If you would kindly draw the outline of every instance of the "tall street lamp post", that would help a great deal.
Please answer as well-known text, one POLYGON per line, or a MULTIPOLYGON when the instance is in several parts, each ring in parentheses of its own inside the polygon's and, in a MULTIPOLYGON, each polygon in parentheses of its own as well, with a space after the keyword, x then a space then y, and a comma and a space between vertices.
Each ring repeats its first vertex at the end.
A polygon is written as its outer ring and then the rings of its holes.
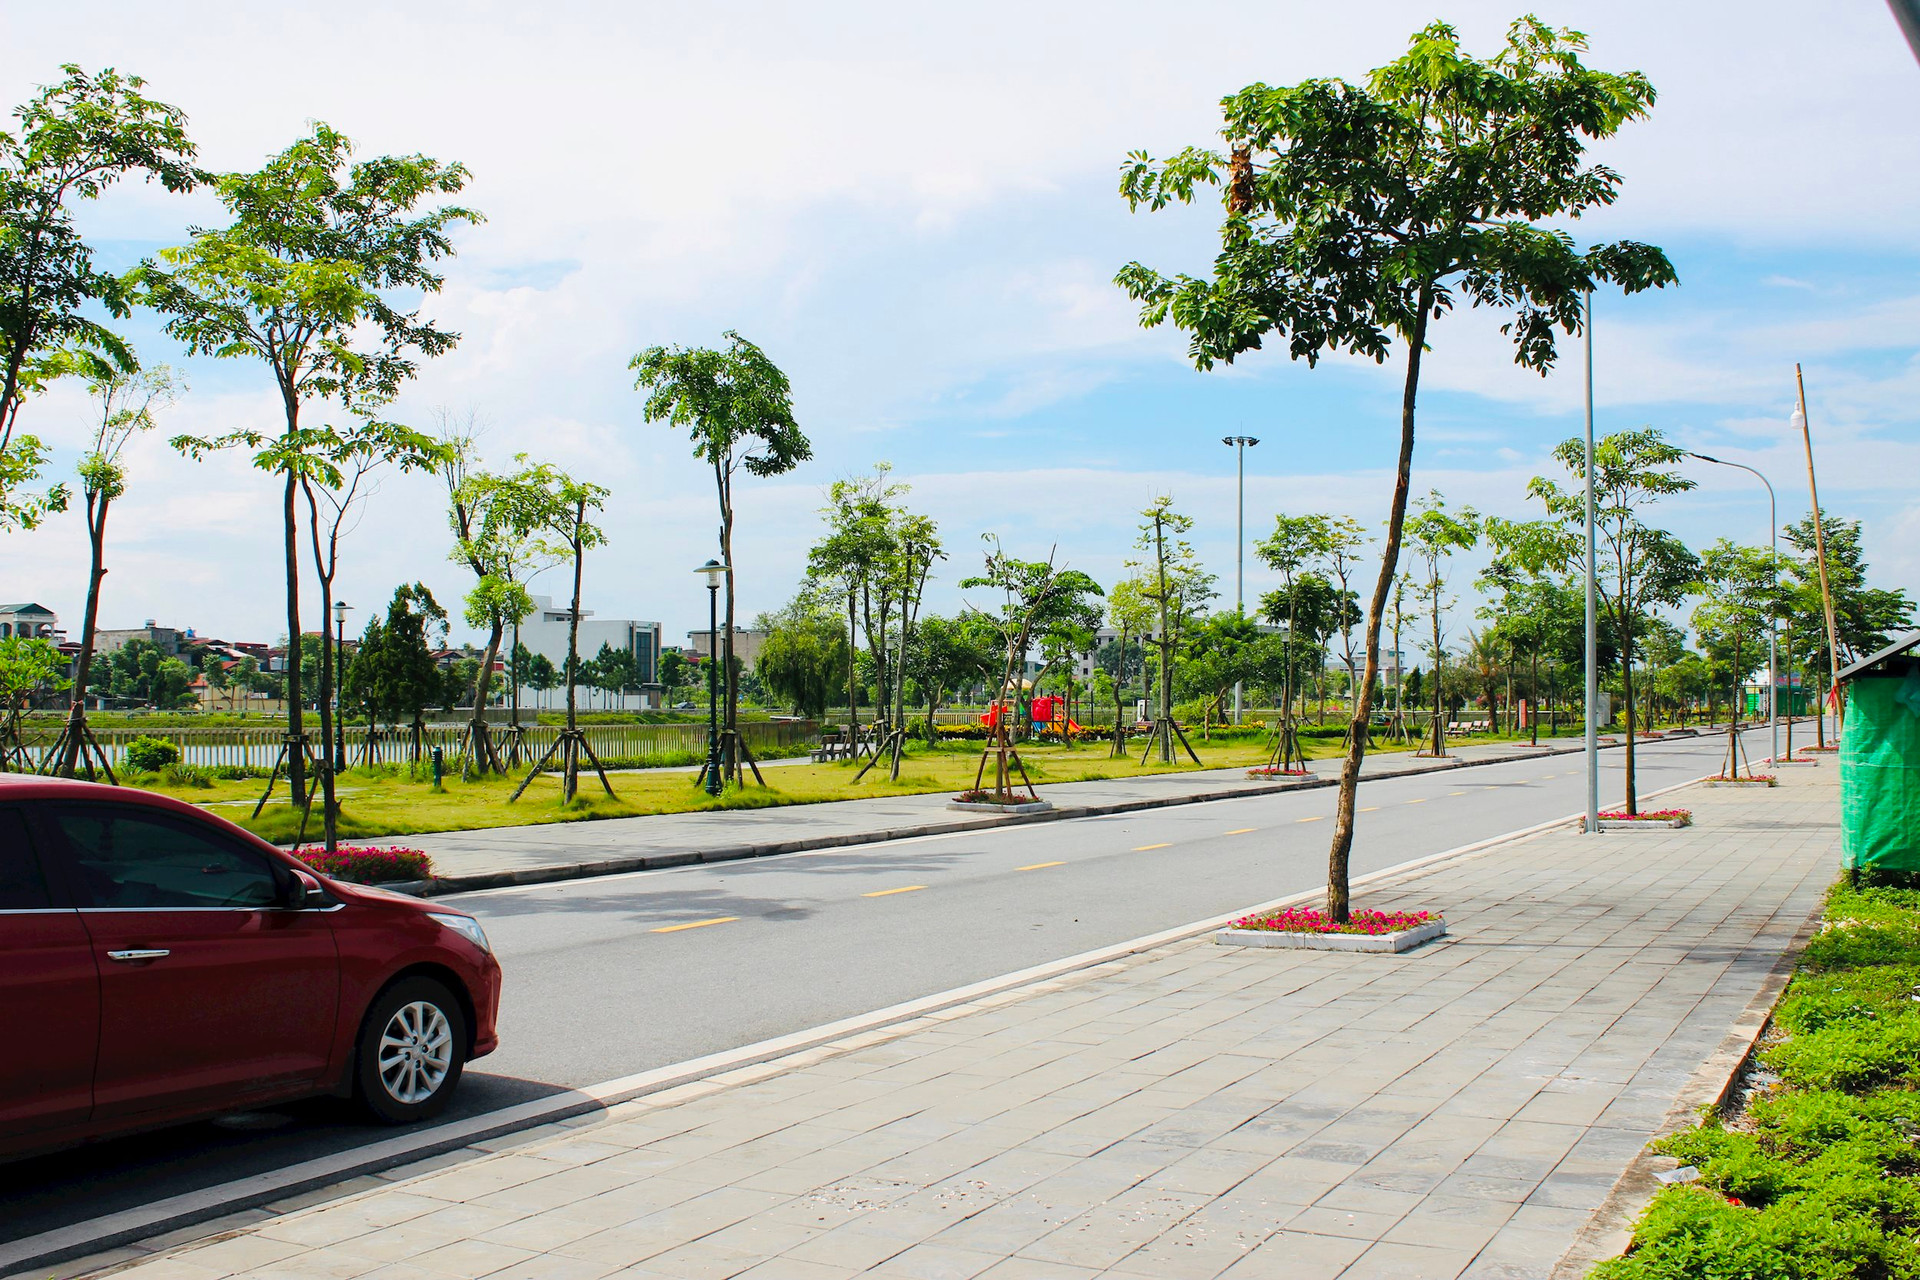
POLYGON ((1595 547, 1592 295, 1590 288, 1585 295, 1584 351, 1585 355, 1585 546, 1584 550, 1585 604, 1584 664, 1585 668, 1585 744, 1587 797, 1585 830, 1590 834, 1599 833, 1597 611, 1595 547))
POLYGON ((334 647, 334 660, 335 668, 333 684, 335 741, 334 746, 334 771, 336 775, 345 771, 344 726, 342 715, 345 659, 344 650, 344 624, 346 611, 354 607, 343 601, 335 601, 332 607, 336 626, 336 643, 334 647))
MULTIPOLYGON (((1777 507, 1773 486, 1761 472, 1751 466, 1689 451, 1689 456, 1705 462, 1744 470, 1758 478, 1768 491, 1769 501, 1770 548, 1772 568, 1772 586, 1776 599, 1778 586, 1777 507)), ((1770 603, 1769 614, 1769 713, 1771 740, 1771 759, 1777 763, 1780 749, 1777 707, 1779 686, 1777 643, 1777 621, 1770 603)))
MULTIPOLYGON (((1236 552, 1236 613, 1244 615, 1244 556, 1245 540, 1244 517, 1244 460, 1246 447, 1259 445, 1258 438, 1242 435, 1223 437, 1223 444, 1235 448, 1237 457, 1237 529, 1236 552)), ((1242 722, 1243 684, 1237 679, 1234 686, 1233 720, 1236 725, 1242 722)))
POLYGON ((718 696, 717 594, 725 575, 726 566, 717 560, 710 559, 696 571, 705 575, 709 592, 710 617, 708 662, 709 730, 707 760, 705 772, 705 789, 709 795, 718 796, 723 790, 719 758, 718 696))

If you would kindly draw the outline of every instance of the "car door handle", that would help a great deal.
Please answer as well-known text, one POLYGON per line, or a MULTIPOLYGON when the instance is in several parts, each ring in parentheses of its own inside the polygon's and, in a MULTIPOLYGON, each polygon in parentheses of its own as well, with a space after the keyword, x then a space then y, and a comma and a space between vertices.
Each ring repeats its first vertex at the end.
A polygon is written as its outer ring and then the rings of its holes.
POLYGON ((125 963, 136 963, 150 961, 168 957, 171 951, 167 949, 129 949, 125 950, 114 950, 107 953, 109 959, 125 963))

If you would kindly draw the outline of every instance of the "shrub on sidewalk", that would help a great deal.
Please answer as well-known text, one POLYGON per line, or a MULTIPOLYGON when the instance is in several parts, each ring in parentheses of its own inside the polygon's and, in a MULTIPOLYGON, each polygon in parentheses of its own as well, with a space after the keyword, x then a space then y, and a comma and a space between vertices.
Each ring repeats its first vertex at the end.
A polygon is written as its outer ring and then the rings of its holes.
POLYGON ((1594 1280, 1693 1280, 1697 1277, 1796 1280, 1854 1277, 1896 1280, 1920 1279, 1920 1183, 1920 993, 1920 891, 1883 884, 1854 887, 1843 883, 1830 892, 1821 930, 1803 953, 1795 976, 1774 1013, 1774 1027, 1759 1060, 1780 1078, 1739 1116, 1717 1117, 1657 1144, 1657 1149, 1699 1169, 1699 1182, 1662 1189, 1635 1230, 1633 1252, 1597 1267, 1594 1280))

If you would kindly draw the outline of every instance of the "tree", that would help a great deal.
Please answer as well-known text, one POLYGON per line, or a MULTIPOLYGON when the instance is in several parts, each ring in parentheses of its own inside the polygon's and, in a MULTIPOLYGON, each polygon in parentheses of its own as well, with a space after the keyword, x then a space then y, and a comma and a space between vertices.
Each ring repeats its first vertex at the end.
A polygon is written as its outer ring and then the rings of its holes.
MULTIPOLYGON (((995 741, 983 753, 975 784, 978 789, 988 756, 996 758, 995 797, 1002 803, 1011 801, 1009 761, 1026 776, 1017 754, 1010 749, 1009 722, 1015 709, 1005 701, 1018 689, 1025 661, 1035 635, 1058 624, 1091 616, 1097 624, 1098 615, 1089 599, 1105 594, 1095 581, 1080 571, 1057 567, 1052 556, 1046 562, 1026 561, 1007 555, 995 535, 987 534, 984 573, 961 580, 961 589, 986 588, 1000 592, 1003 601, 996 615, 975 611, 993 620, 1002 637, 1004 661, 997 695, 1002 701, 995 716, 995 741)), ((1031 795, 1035 794, 1030 779, 1025 782, 1031 795)))
POLYGON ((1417 584, 1427 598, 1432 640, 1430 652, 1436 677, 1431 681, 1433 699, 1429 751, 1433 756, 1445 756, 1445 723, 1443 703, 1445 649, 1442 638, 1443 594, 1446 582, 1444 564, 1455 551, 1470 549, 1477 544, 1480 531, 1478 514, 1469 506, 1456 514, 1450 513, 1440 492, 1430 489, 1429 496, 1416 504, 1421 509, 1406 525, 1406 536, 1424 567, 1424 579, 1417 584))
POLYGON ((19 127, 12 133, 0 133, 0 529, 34 526, 48 511, 65 509, 64 488, 31 498, 19 491, 36 480, 48 454, 39 437, 16 431, 26 394, 59 370, 45 362, 58 353, 86 351, 123 374, 137 367, 131 350, 94 316, 126 317, 133 299, 125 280, 96 268, 92 252, 75 223, 74 204, 95 199, 122 178, 139 173, 175 193, 190 190, 203 176, 191 165, 196 150, 186 135, 184 113, 144 95, 145 80, 106 69, 94 75, 65 63, 61 82, 43 89, 13 113, 19 127))
POLYGON ((848 642, 832 612, 805 594, 777 613, 760 615, 755 628, 768 632, 755 665, 766 687, 799 715, 814 719, 823 717, 848 662, 848 642))
MULTIPOLYGON (((1893 634, 1913 625, 1914 605, 1904 591, 1868 587, 1860 523, 1823 513, 1821 519, 1826 551, 1829 590, 1833 600, 1835 629, 1842 654, 1837 662, 1829 662, 1823 603, 1812 559, 1818 552, 1811 514, 1782 529, 1790 545, 1807 558, 1802 575, 1809 589, 1795 594, 1798 606, 1789 625, 1801 635, 1807 670, 1821 672, 1817 679, 1824 690, 1829 672, 1884 647, 1893 634)), ((1824 739, 1824 721, 1816 718, 1822 743, 1824 739)))
POLYGON ((4 732, 0 732, 0 772, 16 767, 25 772, 32 772, 32 763, 26 756, 19 737, 19 718, 33 694, 45 691, 57 691, 67 687, 67 661, 50 640, 40 637, 0 636, 0 707, 5 711, 4 732))
POLYGON ((85 723, 85 702, 91 677, 101 586, 105 576, 104 553, 109 508, 125 491, 125 470, 120 459, 126 445, 137 434, 155 427, 154 412, 173 403, 182 385, 166 365, 126 373, 112 363, 98 358, 88 361, 88 388, 99 412, 87 448, 78 465, 90 551, 89 573, 68 723, 61 736, 52 770, 60 776, 74 777, 89 738, 85 723))
MULTIPOLYGON (((1566 529, 1550 521, 1518 522, 1490 516, 1482 529, 1495 554, 1475 584, 1495 599, 1482 613, 1495 620, 1495 638, 1505 646, 1510 673, 1519 652, 1530 656, 1530 696, 1537 700, 1541 658, 1558 629, 1563 631, 1568 621, 1563 599, 1549 572, 1568 563, 1577 549, 1566 529)), ((1538 714, 1529 716, 1530 741, 1538 745, 1538 714)))
POLYGON ((192 674, 184 662, 168 655, 156 643, 141 637, 134 637, 107 656, 108 685, 114 698, 147 704, 162 710, 176 709, 194 701, 190 689, 192 674))
POLYGON ((636 373, 636 389, 647 389, 644 418, 689 430, 695 456, 712 467, 718 501, 725 596, 723 640, 724 690, 721 743, 723 776, 730 783, 738 778, 740 742, 737 727, 738 680, 733 661, 736 602, 732 538, 734 521, 733 484, 738 469, 762 478, 786 473, 811 457, 811 445, 793 420, 789 379, 759 348, 733 331, 727 331, 728 349, 652 347, 634 356, 628 367, 636 373))
POLYGON ((1360 568, 1362 550, 1373 540, 1366 536, 1359 522, 1348 516, 1328 517, 1325 527, 1324 552, 1328 569, 1342 600, 1355 600, 1356 604, 1350 616, 1344 613, 1336 632, 1342 640, 1342 661, 1347 673, 1350 697, 1358 679, 1355 659, 1352 627, 1362 620, 1357 608, 1357 593, 1351 589, 1350 578, 1360 568))
MULTIPOLYGON (((576 690, 579 683, 581 663, 578 653, 578 632, 582 600, 582 577, 585 552, 606 544, 605 534, 587 515, 602 510, 609 491, 599 485, 576 479, 547 464, 527 467, 524 455, 519 455, 529 508, 529 527, 541 532, 535 544, 538 553, 553 562, 572 561, 572 590, 568 621, 568 647, 563 676, 566 692, 566 728, 549 752, 512 794, 515 800, 557 750, 562 758, 562 803, 571 803, 577 796, 580 752, 584 749, 591 760, 592 756, 578 728, 576 690)), ((594 761, 607 794, 614 794, 604 772, 594 761)))
POLYGON ((544 695, 560 685, 560 674, 550 659, 543 654, 533 654, 527 666, 527 686, 544 695))
MULTIPOLYGON (((991 679, 998 665, 998 638, 989 622, 978 614, 964 613, 952 618, 930 615, 921 620, 916 629, 915 643, 909 648, 905 675, 921 689, 927 704, 927 734, 933 735, 936 712, 950 693, 991 679)), ((765 675, 765 648, 759 665, 765 675)))
MULTIPOLYGON (((1702 555, 1700 563, 1700 579, 1692 588, 1705 598, 1690 616, 1702 649, 1729 696, 1730 733, 1742 715, 1740 692, 1762 648, 1773 606, 1774 559, 1768 549, 1740 546, 1721 538, 1702 555)), ((1731 749, 1726 771, 1730 777, 1738 774, 1740 761, 1737 751, 1731 749)))
MULTIPOLYGON (((1367 614, 1367 663, 1352 721, 1364 727, 1379 666, 1379 631, 1398 560, 1410 485, 1418 384, 1430 326, 1460 299, 1515 313, 1505 326, 1520 365, 1545 372, 1556 360, 1556 332, 1579 332, 1582 299, 1595 283, 1610 280, 1633 292, 1674 281, 1673 267, 1658 248, 1625 241, 1580 252, 1556 223, 1613 202, 1621 180, 1609 167, 1584 163, 1585 145, 1648 113, 1655 91, 1643 75, 1596 72, 1581 64, 1585 38, 1526 17, 1511 26, 1505 48, 1485 62, 1462 52, 1454 28, 1437 22, 1416 34, 1406 55, 1373 73, 1365 86, 1330 78, 1277 88, 1256 83, 1222 101, 1226 154, 1192 147, 1161 164, 1136 151, 1122 168, 1121 192, 1132 207, 1190 203, 1208 186, 1224 186, 1223 244, 1211 278, 1165 277, 1135 262, 1122 269, 1117 282, 1142 305, 1145 325, 1172 321, 1191 334, 1190 357, 1202 371, 1283 336, 1292 357, 1314 363, 1324 352, 1343 350, 1384 361, 1396 337, 1406 349, 1399 452, 1380 569, 1367 614)), ((1345 921, 1355 802, 1366 734, 1349 734, 1329 863, 1328 912, 1345 921)))
POLYGON ((1174 728, 1171 701, 1173 657, 1193 621, 1205 612, 1206 602, 1215 595, 1213 575, 1205 571, 1191 545, 1181 536, 1192 529, 1192 519, 1173 510, 1170 496, 1162 495, 1145 507, 1134 549, 1150 554, 1152 559, 1126 562, 1141 582, 1140 593, 1153 609, 1152 641, 1159 654, 1157 714, 1155 720, 1155 742, 1161 763, 1173 763, 1174 728))
MULTIPOLYGON (((1281 575, 1282 583, 1277 596, 1270 597, 1284 605, 1284 609, 1269 608, 1269 599, 1262 599, 1264 614, 1273 625, 1283 627, 1290 649, 1295 645, 1298 624, 1296 582, 1297 576, 1311 571, 1326 556, 1331 517, 1317 513, 1291 517, 1283 513, 1276 515, 1274 532, 1255 546, 1256 552, 1270 569, 1281 575)), ((1290 720, 1293 713, 1296 688, 1292 675, 1298 664, 1290 655, 1281 700, 1283 719, 1290 720)))
POLYGON ((369 741, 375 719, 395 725, 407 721, 412 727, 412 761, 417 764, 421 756, 425 709, 437 702, 443 681, 433 656, 435 645, 430 638, 444 639, 448 616, 424 584, 416 583, 396 588, 383 620, 371 619, 346 681, 369 716, 369 741))
MULTIPOLYGON (((1643 428, 1608 435, 1594 444, 1592 477, 1596 531, 1595 588, 1611 618, 1622 678, 1625 712, 1624 783, 1626 812, 1638 813, 1635 761, 1636 708, 1633 679, 1635 620, 1652 607, 1677 605, 1699 577, 1699 563, 1691 551, 1671 534, 1648 525, 1641 516, 1657 499, 1692 489, 1696 483, 1672 468, 1686 455, 1654 428, 1643 428)), ((1550 515, 1568 528, 1585 527, 1585 442, 1575 437, 1555 447, 1554 457, 1583 483, 1577 489, 1562 490, 1550 479, 1534 477, 1528 491, 1542 501, 1550 515)))
MULTIPOLYGON (((415 155, 353 162, 351 140, 320 122, 310 133, 268 161, 259 172, 222 174, 213 183, 233 222, 223 228, 196 228, 190 244, 166 250, 134 272, 147 304, 169 316, 165 329, 195 354, 260 360, 270 369, 281 400, 285 439, 282 512, 287 634, 301 635, 298 568, 300 471, 295 462, 303 412, 313 402, 334 402, 356 415, 370 416, 415 375, 418 359, 445 353, 459 338, 421 316, 419 300, 443 287, 435 263, 453 253, 452 229, 480 220, 473 210, 448 205, 412 217, 419 202, 462 190, 469 176, 465 167, 415 155)), ((303 735, 300 672, 288 671, 288 733, 303 735)), ((304 799, 304 759, 295 751, 289 775, 295 804, 304 799)))
MULTIPOLYGON (((676 649, 667 649, 662 653, 659 665, 658 678, 663 687, 668 702, 674 701, 673 694, 689 681, 688 662, 683 653, 676 649)), ((524 646, 519 647, 524 652, 524 646)))
MULTIPOLYGON (((502 476, 478 467, 477 426, 471 416, 463 423, 442 411, 439 436, 443 451, 439 472, 448 494, 450 523, 455 541, 450 557, 474 574, 475 584, 465 596, 464 620, 472 627, 486 629, 488 638, 475 673, 484 672, 490 682, 508 626, 515 629, 535 608, 524 583, 535 557, 533 536, 543 495, 524 468, 502 476)), ((482 775, 506 770, 486 721, 484 690, 475 682, 466 759, 482 775)), ((517 692, 521 682, 516 678, 511 687, 517 692)))

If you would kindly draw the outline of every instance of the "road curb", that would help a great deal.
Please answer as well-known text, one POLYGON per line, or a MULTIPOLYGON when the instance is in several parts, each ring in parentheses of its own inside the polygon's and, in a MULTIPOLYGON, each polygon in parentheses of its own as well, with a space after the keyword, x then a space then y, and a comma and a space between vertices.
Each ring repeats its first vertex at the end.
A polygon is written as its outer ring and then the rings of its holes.
MULTIPOLYGON (((406 1134, 32 1236, 0 1245, 0 1277, 24 1277, 36 1269, 91 1256, 367 1175, 379 1173, 510 1134, 603 1111, 618 1104, 826 1047, 979 1001, 1011 998, 1021 990, 1164 946, 1199 938, 1244 916, 1322 898, 1325 888, 1315 888, 1166 930, 743 1047, 537 1099, 417 1133, 406 1134)), ((1439 864, 1475 855, 1578 822, 1580 815, 1571 814, 1401 863, 1352 879, 1353 889, 1400 882, 1439 864)))
MULTIPOLYGON (((1037 813, 935 821, 876 830, 568 863, 506 871, 447 876, 386 886, 421 897, 438 897, 490 889, 552 883, 693 865, 734 861, 972 831, 988 831, 1021 824, 1072 820, 1297 791, 1338 787, 1339 779, 1335 776, 1257 785, 1238 783, 1232 787, 1182 795, 1079 805, 1058 803, 1050 810, 1037 813)), ((1560 748, 1528 748, 1526 753, 1485 760, 1461 761, 1455 756, 1446 762, 1362 776, 1362 783, 1585 752, 1583 746, 1560 748)))

